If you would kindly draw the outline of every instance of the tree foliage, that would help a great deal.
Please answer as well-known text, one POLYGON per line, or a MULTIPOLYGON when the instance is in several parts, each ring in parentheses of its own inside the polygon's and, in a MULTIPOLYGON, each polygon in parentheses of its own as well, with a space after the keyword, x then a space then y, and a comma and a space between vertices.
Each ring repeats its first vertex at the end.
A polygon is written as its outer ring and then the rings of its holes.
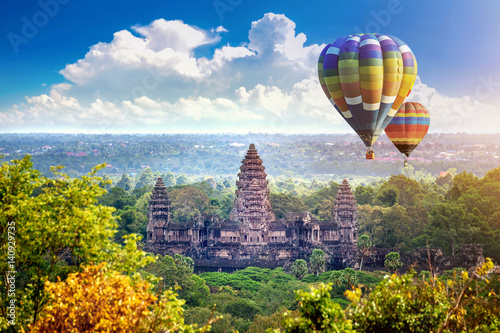
POLYGON ((423 199, 424 194, 418 182, 403 175, 392 175, 388 181, 383 183, 379 190, 381 194, 376 198, 387 206, 391 206, 396 203, 402 206, 413 206, 419 203, 419 201, 423 199))
POLYGON ((397 252, 389 252, 385 257, 384 266, 392 272, 397 270, 402 267, 402 263, 400 261, 400 254, 397 252))
POLYGON ((150 185, 154 185, 155 181, 155 179, 152 171, 150 167, 146 167, 142 172, 135 186, 136 189, 140 189, 146 186, 150 185))
POLYGON ((277 218, 284 218, 286 213, 289 212, 299 213, 307 210, 307 208, 304 204, 301 199, 290 194, 278 193, 270 193, 270 199, 273 210, 277 218))
POLYGON ((194 265, 194 261, 189 257, 183 256, 179 254, 175 254, 174 257, 174 261, 175 265, 179 267, 180 266, 186 267, 192 271, 193 271, 194 265))
POLYGON ((192 325, 196 325, 199 327, 204 327, 211 320, 217 319, 217 321, 211 325, 210 333, 223 333, 230 332, 232 327, 234 327, 234 321, 231 315, 226 313, 222 314, 221 312, 205 307, 193 307, 185 309, 185 323, 192 325))
POLYGON ((177 299, 175 294, 170 290, 161 295, 160 299, 151 293, 149 283, 142 280, 134 281, 130 277, 108 269, 107 265, 105 263, 95 266, 85 266, 82 273, 72 273, 65 281, 47 282, 45 288, 49 298, 48 303, 44 308, 40 319, 34 326, 31 332, 110 332, 147 332, 170 331, 195 332, 194 328, 184 323, 182 306, 183 301, 177 299))
POLYGON ((316 275, 317 276, 324 272, 326 263, 325 254, 323 250, 319 249, 314 249, 311 255, 309 263, 311 273, 316 275))
POLYGON ((115 187, 117 187, 123 189, 124 191, 131 192, 134 188, 134 182, 133 180, 128 174, 124 173, 116 184, 115 187))
POLYGON ((447 187, 448 189, 450 185, 451 187, 453 177, 451 173, 450 172, 446 172, 446 174, 442 176, 441 175, 437 177, 435 181, 436 183, 437 184, 442 187, 447 187))
POLYGON ((200 213, 213 214, 217 209, 217 207, 212 206, 211 201, 207 194, 200 189, 192 186, 183 186, 181 187, 177 187, 171 190, 169 194, 171 201, 171 205, 173 213, 173 221, 178 222, 187 221, 193 218, 194 214, 200 213))
POLYGON ((358 205, 372 204, 375 191, 371 186, 365 186, 361 185, 355 188, 354 194, 358 205))
POLYGON ((361 270, 363 265, 363 260, 365 255, 368 250, 372 245, 372 241, 370 239, 369 235, 365 234, 362 234, 358 239, 357 243, 357 247, 361 255, 360 262, 360 266, 359 270, 361 270))
POLYGON ((161 281, 156 284, 156 289, 158 292, 169 288, 175 289, 181 287, 178 291, 179 297, 185 300, 187 306, 202 306, 206 305, 207 300, 209 293, 209 289, 204 279, 197 275, 193 274, 193 262, 191 258, 185 257, 178 255, 174 258, 167 255, 163 256, 159 255, 156 261, 150 264, 144 268, 144 271, 162 279, 161 281))
POLYGON ((309 291, 297 291, 296 296, 299 303, 299 316, 288 316, 285 319, 285 332, 289 333, 332 332, 354 333, 351 320, 347 319, 344 312, 340 306, 331 299, 330 294, 331 286, 322 283, 317 287, 311 287, 309 291))
MULTIPOLYGON (((45 281, 55 281, 57 276, 64 277, 70 273, 78 271, 83 263, 108 261, 113 268, 120 272, 130 274, 154 259, 142 251, 137 251, 137 236, 129 236, 122 247, 112 241, 117 223, 112 215, 113 208, 97 205, 97 198, 106 191, 101 187, 102 178, 95 176, 96 169, 91 173, 80 178, 70 178, 57 170, 61 168, 53 168, 55 179, 44 177, 37 171, 32 169, 32 165, 29 155, 21 160, 15 160, 10 163, 3 163, 0 170, 0 229, 3 239, 7 239, 8 225, 15 225, 16 270, 16 296, 18 300, 18 317, 16 322, 20 326, 30 322, 36 323, 41 309, 46 300, 45 281), (39 189, 33 196, 35 187, 39 189)), ((7 243, 2 242, 0 270, 7 271, 7 243)), ((0 323, 6 318, 7 294, 3 288, 0 310, 1 314, 0 323)), ((7 285, 5 280, 1 288, 7 285)))
POLYGON ((369 294, 364 295, 359 287, 345 293, 353 303, 348 311, 348 317, 353 319, 354 326, 358 331, 367 332, 489 332, 498 328, 500 323, 497 310, 484 311, 484 303, 497 302, 498 296, 491 297, 491 292, 484 294, 484 290, 491 286, 489 279, 481 281, 493 267, 493 263, 488 259, 482 266, 477 268, 474 276, 470 277, 465 270, 460 276, 456 276, 444 282, 440 281, 434 276, 417 280, 412 274, 394 275, 385 279, 369 294))
MULTIPOLYGON (((284 320, 286 317, 287 310, 284 307, 277 311, 272 314, 267 316, 257 315, 249 328, 248 333, 265 333, 271 330, 275 330, 284 331, 285 327, 284 324, 284 320)), ((298 316, 299 312, 296 310, 289 315, 293 317, 298 316)))
POLYGON ((300 280, 305 276, 308 274, 308 270, 307 263, 305 260, 301 259, 296 259, 294 263, 292 264, 291 268, 291 272, 294 277, 299 280, 300 280))
POLYGON ((326 201, 334 201, 339 189, 339 184, 335 182, 330 182, 328 186, 323 187, 319 189, 312 194, 304 198, 303 203, 310 209, 308 210, 313 210, 317 205, 322 203, 326 201))
POLYGON ((219 287, 228 286, 234 289, 241 290, 246 290, 252 293, 256 293, 261 287, 261 283, 260 283, 245 275, 241 274, 232 274, 221 272, 222 273, 210 272, 200 274, 200 277, 204 279, 209 286, 219 287))

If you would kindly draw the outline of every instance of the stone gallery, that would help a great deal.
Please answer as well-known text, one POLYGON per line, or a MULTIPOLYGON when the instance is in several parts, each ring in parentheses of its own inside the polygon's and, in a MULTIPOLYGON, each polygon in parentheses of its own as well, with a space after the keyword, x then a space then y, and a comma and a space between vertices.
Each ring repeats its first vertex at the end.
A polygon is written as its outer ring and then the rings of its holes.
POLYGON ((161 178, 158 179, 152 193, 149 205, 146 250, 158 254, 180 254, 191 257, 199 269, 233 270, 249 266, 254 266, 274 268, 299 259, 307 259, 315 248, 321 249, 325 252, 329 268, 339 268, 353 265, 356 258, 358 232, 356 200, 346 179, 339 187, 330 221, 321 222, 308 212, 296 213, 287 213, 283 219, 276 219, 269 198, 269 189, 265 168, 254 144, 250 144, 249 148, 240 168, 237 183, 236 198, 228 220, 215 215, 198 214, 188 223, 173 223, 171 219, 172 213, 167 189, 161 178))

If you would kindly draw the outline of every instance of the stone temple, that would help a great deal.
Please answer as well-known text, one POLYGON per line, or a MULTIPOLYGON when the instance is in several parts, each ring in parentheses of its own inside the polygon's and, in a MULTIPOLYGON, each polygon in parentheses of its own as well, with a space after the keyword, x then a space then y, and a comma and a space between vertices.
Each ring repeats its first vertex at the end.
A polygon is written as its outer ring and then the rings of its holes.
POLYGON ((160 177, 153 190, 149 204, 146 250, 158 254, 182 254, 193 259, 198 270, 232 270, 252 266, 275 268, 298 259, 308 259, 313 249, 320 248, 325 252, 329 268, 340 268, 354 265, 357 251, 356 245, 358 236, 357 205, 349 184, 345 179, 340 186, 336 198, 331 221, 321 222, 308 212, 286 214, 285 218, 277 219, 273 211, 269 197, 269 189, 265 168, 254 144, 250 144, 249 148, 240 168, 237 183, 236 197, 229 219, 222 219, 216 215, 197 214, 193 220, 186 223, 172 223, 171 218, 171 210, 168 191, 160 177))

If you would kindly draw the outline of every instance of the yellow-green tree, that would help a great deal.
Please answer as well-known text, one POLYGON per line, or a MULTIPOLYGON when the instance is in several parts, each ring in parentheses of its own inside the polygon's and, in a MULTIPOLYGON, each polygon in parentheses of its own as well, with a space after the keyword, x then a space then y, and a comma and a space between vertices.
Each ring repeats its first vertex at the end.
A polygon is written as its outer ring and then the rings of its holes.
POLYGON ((138 236, 132 235, 127 238, 122 246, 112 241, 116 228, 115 220, 112 214, 113 208, 97 205, 97 198, 106 191, 102 187, 103 180, 95 175, 100 166, 81 178, 71 178, 60 172, 60 167, 52 169, 53 178, 42 176, 40 172, 33 169, 30 157, 26 155, 24 159, 3 163, 0 168, 0 234, 2 238, 0 245, 0 269, 3 281, 0 285, 0 330, 16 331, 29 323, 35 324, 47 297, 44 289, 46 281, 55 281, 57 277, 64 279, 68 274, 78 271, 83 263, 95 263, 107 261, 113 269, 126 274, 133 274, 139 268, 155 260, 142 251, 137 251, 138 236), (15 325, 8 325, 5 318, 10 299, 7 292, 7 271, 15 271, 16 301, 16 316, 15 325), (8 265, 8 245, 9 236, 14 244, 14 267, 8 265))
MULTIPOLYGON (((296 297, 299 303, 298 315, 293 316, 290 314, 284 319, 284 331, 288 333, 312 333, 317 332, 354 333, 351 320, 347 319, 344 312, 340 306, 332 300, 330 295, 331 285, 327 285, 320 283, 317 288, 312 286, 309 292, 300 290, 296 292, 296 297)), ((279 330, 274 331, 279 333, 279 330)))
POLYGON ((194 328, 184 323, 182 305, 185 301, 179 300, 171 290, 166 291, 159 300, 152 293, 149 283, 143 280, 134 280, 130 277, 109 269, 106 263, 95 266, 85 266, 82 273, 72 273, 65 281, 53 282, 46 282, 45 290, 48 294, 48 301, 41 313, 41 317, 32 328, 32 333, 73 332, 77 333, 90 332, 158 332, 162 331, 195 332, 194 328))
POLYGON ((500 329, 500 323, 498 306, 499 302, 498 291, 498 285, 491 284, 491 278, 498 280, 498 276, 489 278, 488 274, 493 267, 492 261, 487 259, 485 263, 474 272, 470 278, 466 271, 445 281, 441 281, 436 277, 417 279, 411 274, 399 275, 395 274, 385 279, 374 288, 369 294, 363 295, 361 288, 357 287, 345 293, 352 302, 347 314, 353 322, 353 327, 360 332, 491 332, 500 329))
MULTIPOLYGON (((285 308, 281 308, 276 312, 268 316, 256 315, 252 323, 249 328, 248 333, 266 333, 269 329, 274 330, 285 330, 284 324, 285 314, 289 312, 285 308)), ((299 315, 299 311, 296 310, 289 315, 290 317, 294 317, 299 315)))

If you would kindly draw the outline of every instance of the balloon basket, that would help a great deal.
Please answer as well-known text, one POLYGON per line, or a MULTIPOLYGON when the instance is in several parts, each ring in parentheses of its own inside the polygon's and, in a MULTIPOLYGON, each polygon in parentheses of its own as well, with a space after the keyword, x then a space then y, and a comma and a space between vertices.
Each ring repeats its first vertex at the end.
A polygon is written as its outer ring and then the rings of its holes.
POLYGON ((366 159, 368 160, 372 160, 375 159, 375 155, 373 151, 369 152, 371 151, 367 151, 366 155, 366 159))

